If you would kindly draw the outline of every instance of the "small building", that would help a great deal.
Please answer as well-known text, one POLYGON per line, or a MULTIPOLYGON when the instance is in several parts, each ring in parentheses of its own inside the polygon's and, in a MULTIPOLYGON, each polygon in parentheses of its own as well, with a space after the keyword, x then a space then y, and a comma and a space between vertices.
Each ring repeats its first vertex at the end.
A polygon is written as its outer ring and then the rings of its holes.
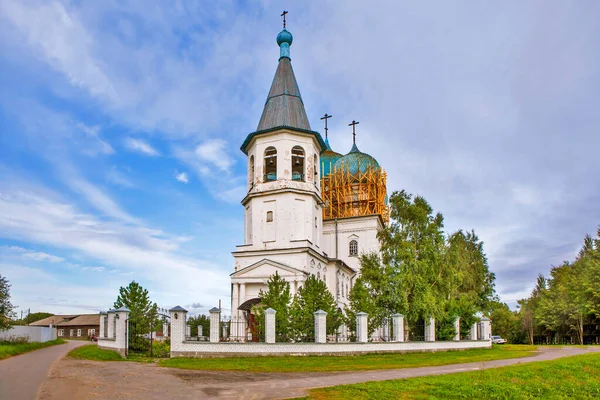
POLYGON ((100 314, 82 314, 80 315, 56 315, 48 317, 30 324, 30 326, 52 326, 57 328, 57 337, 68 339, 82 339, 89 338, 99 333, 100 329, 100 314))

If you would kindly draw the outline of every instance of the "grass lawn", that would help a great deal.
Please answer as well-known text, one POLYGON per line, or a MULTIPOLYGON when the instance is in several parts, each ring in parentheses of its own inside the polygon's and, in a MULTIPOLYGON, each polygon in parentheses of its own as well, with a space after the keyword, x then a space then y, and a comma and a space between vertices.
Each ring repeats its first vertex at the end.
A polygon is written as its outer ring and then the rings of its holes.
POLYGON ((68 356, 72 358, 85 360, 104 361, 126 361, 121 355, 114 351, 110 350, 101 349, 95 344, 91 344, 89 345, 81 346, 69 352, 68 356))
POLYGON ((308 399, 322 400, 327 399, 376 399, 380 400, 393 399, 528 399, 536 398, 545 399, 593 399, 600 398, 600 352, 571 357, 557 360, 454 374, 358 384, 311 390, 308 399))
POLYGON ((298 356, 264 357, 198 359, 186 358, 172 358, 159 361, 159 366, 198 370, 216 370, 262 372, 319 372, 392 369, 432 366, 472 362, 476 362, 532 356, 536 346, 514 345, 494 345, 492 349, 477 349, 460 351, 394 354, 382 354, 347 356, 298 356))
POLYGON ((31 343, 24 343, 14 344, 6 342, 0 342, 0 360, 3 359, 20 354, 44 348, 52 346, 66 343, 66 341, 59 339, 54 340, 42 343, 37 342, 31 343))

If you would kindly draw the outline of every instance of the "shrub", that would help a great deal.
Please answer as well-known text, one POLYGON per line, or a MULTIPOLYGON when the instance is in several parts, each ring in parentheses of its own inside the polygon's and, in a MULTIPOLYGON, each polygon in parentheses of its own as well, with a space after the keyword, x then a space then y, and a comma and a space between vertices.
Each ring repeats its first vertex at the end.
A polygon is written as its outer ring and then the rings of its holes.
POLYGON ((170 356, 170 342, 167 338, 167 340, 161 341, 153 341, 152 346, 152 354, 154 357, 161 358, 169 358, 170 356))

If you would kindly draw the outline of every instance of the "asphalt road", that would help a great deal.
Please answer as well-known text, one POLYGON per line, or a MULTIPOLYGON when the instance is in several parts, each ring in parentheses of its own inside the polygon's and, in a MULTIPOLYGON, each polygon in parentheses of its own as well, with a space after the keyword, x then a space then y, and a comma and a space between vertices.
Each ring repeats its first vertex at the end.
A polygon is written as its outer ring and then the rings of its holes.
POLYGON ((53 346, 12 357, 0 361, 0 399, 5 400, 35 400, 39 389, 42 383, 48 376, 50 369, 54 363, 58 361, 71 350, 77 347, 90 343, 86 341, 70 341, 65 344, 53 346))

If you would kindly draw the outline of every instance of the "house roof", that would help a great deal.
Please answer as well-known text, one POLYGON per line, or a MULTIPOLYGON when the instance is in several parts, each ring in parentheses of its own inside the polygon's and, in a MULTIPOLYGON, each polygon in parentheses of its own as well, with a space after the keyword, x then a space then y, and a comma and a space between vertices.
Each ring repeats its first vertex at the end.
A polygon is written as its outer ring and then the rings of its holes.
POLYGON ((100 321, 100 314, 83 314, 81 315, 57 315, 51 316, 35 322, 28 325, 33 326, 48 326, 51 324, 54 326, 62 326, 95 325, 99 325, 100 321))

